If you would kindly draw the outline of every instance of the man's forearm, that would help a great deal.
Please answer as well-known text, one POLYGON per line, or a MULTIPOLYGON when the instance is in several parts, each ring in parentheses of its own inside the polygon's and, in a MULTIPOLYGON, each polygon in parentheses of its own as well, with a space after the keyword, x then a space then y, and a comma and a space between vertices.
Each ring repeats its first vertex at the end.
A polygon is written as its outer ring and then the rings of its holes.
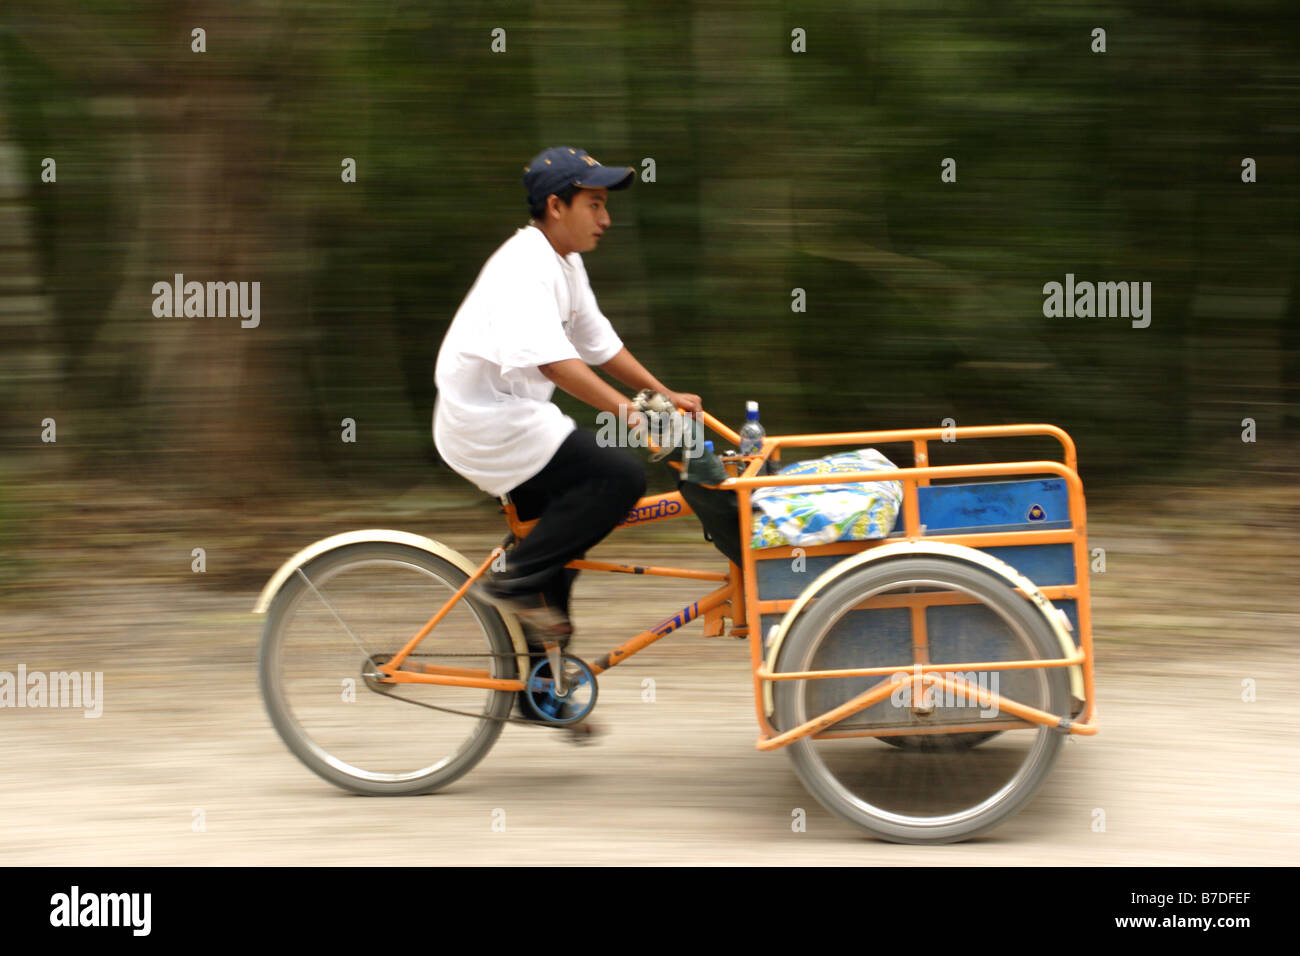
POLYGON ((623 347, 616 355, 599 367, 620 382, 636 390, 647 388, 660 393, 667 393, 668 389, 647 370, 630 352, 627 348, 623 347))
POLYGON ((619 414, 621 406, 627 406, 627 398, 601 379, 580 359, 568 359, 543 365, 538 367, 543 374, 565 392, 599 410, 619 414))

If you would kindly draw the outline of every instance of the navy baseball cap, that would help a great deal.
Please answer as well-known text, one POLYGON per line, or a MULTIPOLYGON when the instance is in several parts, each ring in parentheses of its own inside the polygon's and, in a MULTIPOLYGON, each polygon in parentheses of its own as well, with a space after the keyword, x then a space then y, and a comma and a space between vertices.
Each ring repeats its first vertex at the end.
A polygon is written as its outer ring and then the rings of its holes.
POLYGON ((554 147, 545 150, 534 157, 524 169, 523 183, 531 206, 543 201, 550 195, 570 185, 591 188, 623 189, 630 186, 635 177, 635 169, 631 167, 605 167, 583 150, 567 147, 554 147))

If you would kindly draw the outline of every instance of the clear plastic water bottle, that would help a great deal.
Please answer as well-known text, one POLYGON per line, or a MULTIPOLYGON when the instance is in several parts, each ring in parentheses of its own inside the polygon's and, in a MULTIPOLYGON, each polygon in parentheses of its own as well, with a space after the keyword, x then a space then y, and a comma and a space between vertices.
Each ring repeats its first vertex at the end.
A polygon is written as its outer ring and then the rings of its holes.
POLYGON ((739 451, 741 455, 751 455, 760 453, 765 437, 765 431, 758 418, 759 413, 757 401, 747 401, 746 406, 746 420, 739 431, 740 443, 739 451))

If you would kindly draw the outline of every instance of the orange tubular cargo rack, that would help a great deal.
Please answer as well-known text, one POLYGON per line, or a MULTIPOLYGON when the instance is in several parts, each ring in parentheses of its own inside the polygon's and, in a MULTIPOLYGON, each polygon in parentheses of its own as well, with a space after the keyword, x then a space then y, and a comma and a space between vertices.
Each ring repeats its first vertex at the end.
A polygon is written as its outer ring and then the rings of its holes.
MULTIPOLYGON (((992 693, 984 697, 1016 721, 980 724, 979 731, 1042 724, 1070 734, 1091 735, 1097 732, 1088 577, 1085 504, 1073 440, 1061 428, 1044 424, 877 431, 767 437, 760 455, 749 459, 742 475, 727 483, 738 493, 742 534, 747 541, 752 523, 751 495, 758 488, 897 480, 904 486, 899 528, 888 538, 808 546, 746 549, 742 577, 747 617, 756 625, 749 630, 756 713, 762 731, 757 748, 775 750, 801 737, 879 736, 964 730, 973 728, 935 726, 922 729, 837 731, 827 729, 891 695, 904 681, 897 677, 900 667, 907 667, 909 681, 922 674, 939 690, 959 690, 943 672, 1051 667, 1072 667, 1083 690, 1073 718, 1040 710, 992 693), (925 608, 961 602, 944 595, 897 595, 877 599, 868 606, 907 608, 911 618, 913 660, 888 666, 778 673, 766 664, 768 632, 798 603, 779 573, 765 573, 767 569, 788 566, 796 556, 812 570, 826 570, 854 555, 899 542, 960 544, 998 557, 1034 582, 1029 588, 1051 601, 1073 634, 1070 652, 1053 659, 930 663, 926 657, 925 608), (858 446, 910 443, 916 467, 885 471, 827 475, 759 476, 764 460, 778 458, 783 449, 823 446, 858 446), (769 718, 771 684, 786 680, 816 680, 895 675, 829 711, 794 728, 778 731, 769 718), (1049 435, 1061 444, 1064 462, 1042 460, 930 467, 928 442, 1049 435), (969 521, 963 526, 959 499, 972 493, 997 494, 1004 512, 1027 493, 1032 500, 1022 521, 969 521), (940 519, 929 528, 922 523, 923 509, 940 519), (963 480, 979 483, 931 485, 932 480, 963 480), (999 478, 1021 479, 1003 483, 980 481, 999 478), (946 504, 960 515, 944 514, 946 504)), ((813 582, 817 573, 803 573, 800 582, 813 582)))

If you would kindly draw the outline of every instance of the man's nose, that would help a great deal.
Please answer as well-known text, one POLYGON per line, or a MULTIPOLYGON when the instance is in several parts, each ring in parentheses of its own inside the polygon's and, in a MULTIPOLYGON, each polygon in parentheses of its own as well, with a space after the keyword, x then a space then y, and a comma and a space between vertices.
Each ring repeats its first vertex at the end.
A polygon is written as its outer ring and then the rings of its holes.
POLYGON ((612 223, 612 221, 607 210, 603 209, 599 212, 598 223, 604 229, 609 228, 612 223))

